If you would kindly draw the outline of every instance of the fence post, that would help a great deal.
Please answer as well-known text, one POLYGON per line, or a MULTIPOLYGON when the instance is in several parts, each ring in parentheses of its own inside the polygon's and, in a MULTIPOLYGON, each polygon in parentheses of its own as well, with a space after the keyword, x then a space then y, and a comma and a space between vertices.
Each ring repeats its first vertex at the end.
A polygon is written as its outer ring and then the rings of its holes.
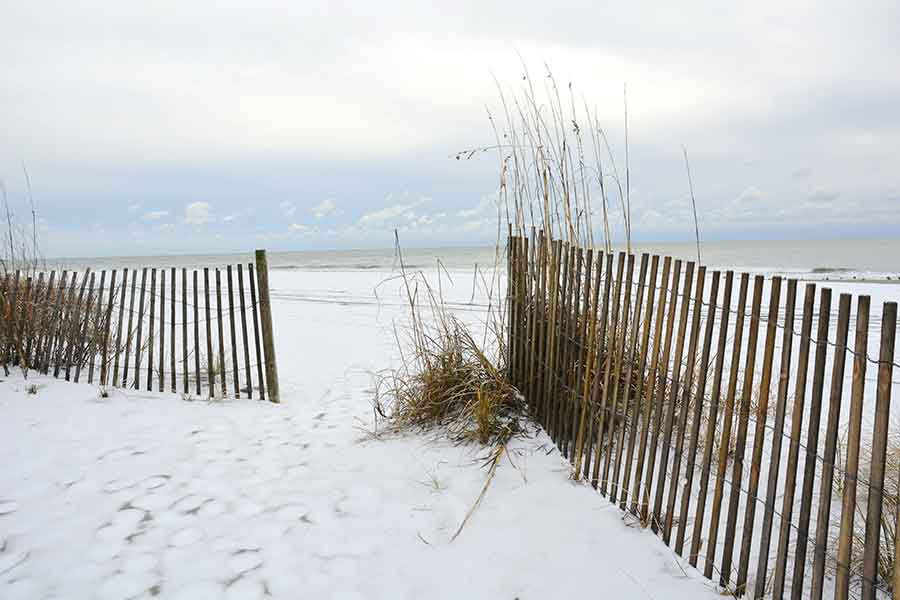
POLYGON ((843 492, 837 555, 836 559, 835 600, 849 600, 850 569, 850 560, 853 542, 853 528, 857 502, 857 482, 863 405, 867 359, 870 301, 870 296, 860 296, 857 303, 856 328, 848 434, 847 434, 843 492))
POLYGON ((265 250, 256 250, 255 257, 258 285, 260 316, 261 320, 265 358, 266 378, 270 401, 276 403, 280 402, 278 378, 274 342, 271 310, 269 294, 267 256, 265 250))

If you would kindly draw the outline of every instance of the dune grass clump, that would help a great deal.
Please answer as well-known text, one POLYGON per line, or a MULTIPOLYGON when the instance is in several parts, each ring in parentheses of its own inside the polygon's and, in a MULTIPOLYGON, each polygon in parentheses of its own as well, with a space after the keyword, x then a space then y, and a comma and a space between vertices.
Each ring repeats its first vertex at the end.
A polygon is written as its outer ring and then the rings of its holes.
POLYGON ((451 315, 421 339, 422 345, 416 347, 413 368, 387 371, 379 378, 375 409, 394 431, 440 431, 453 441, 464 444, 475 443, 488 446, 504 446, 511 438, 524 432, 527 409, 524 399, 508 381, 506 375, 486 356, 466 326, 451 315))
POLYGON ((395 233, 400 272, 399 277, 409 310, 408 317, 400 329, 394 328, 400 363, 400 367, 380 372, 376 378, 375 413, 383 421, 382 430, 391 433, 418 432, 436 433, 458 444, 475 444, 501 449, 514 437, 525 433, 529 410, 524 398, 510 382, 506 370, 506 326, 501 304, 496 307, 491 300, 493 286, 486 284, 489 300, 485 320, 478 328, 483 330, 483 335, 474 334, 475 325, 464 322, 450 312, 442 297, 439 277, 437 292, 421 272, 406 272, 399 241, 395 233))
MULTIPOLYGON (((900 508, 900 435, 890 432, 885 455, 885 477, 882 501, 882 512, 880 524, 879 549, 876 573, 876 584, 878 588, 887 592, 893 592, 896 534, 896 525, 900 508)), ((860 577, 863 569, 867 521, 867 508, 872 449, 870 440, 863 440, 860 447, 859 468, 856 474, 859 484, 857 489, 852 548, 850 563, 851 579, 860 577)), ((835 477, 834 488, 836 493, 843 495, 843 477, 835 477)), ((846 448, 841 448, 840 464, 846 464, 846 448)), ((832 539, 833 547, 837 548, 837 539, 832 539)))

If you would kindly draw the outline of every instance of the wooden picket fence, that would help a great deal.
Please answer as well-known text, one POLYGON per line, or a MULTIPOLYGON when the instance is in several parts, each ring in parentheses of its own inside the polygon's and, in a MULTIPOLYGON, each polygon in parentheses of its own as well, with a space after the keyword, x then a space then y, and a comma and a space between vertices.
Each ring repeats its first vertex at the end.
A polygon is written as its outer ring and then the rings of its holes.
POLYGON ((899 479, 886 471, 897 312, 895 301, 883 304, 878 358, 869 354, 870 298, 856 297, 854 347, 848 345, 853 298, 841 293, 833 329, 831 289, 821 289, 809 282, 797 307, 798 281, 754 276, 746 274, 722 273, 669 257, 607 253, 562 242, 532 229, 531 236, 510 236, 508 248, 508 338, 509 378, 526 397, 533 414, 572 465, 575 478, 585 479, 635 520, 649 527, 679 554, 734 596, 812 598, 888 597, 890 589, 900 590, 900 561, 894 562, 898 489, 885 489, 885 482, 899 479), (874 390, 866 390, 867 369, 877 369, 874 390), (822 422, 828 366, 831 370, 826 419, 822 422), (852 357, 852 378, 845 378, 847 355, 852 357), (845 380, 849 385, 849 415, 844 400, 845 380), (812 382, 808 379, 812 351, 812 382))
POLYGON ((202 397, 255 397, 280 402, 269 292, 267 258, 264 250, 257 250, 254 263, 197 269, 157 268, 126 269, 96 272, 55 272, 17 271, 6 274, 0 282, 0 361, 5 367, 20 366, 78 382, 86 369, 86 382, 105 386, 175 392, 202 397))

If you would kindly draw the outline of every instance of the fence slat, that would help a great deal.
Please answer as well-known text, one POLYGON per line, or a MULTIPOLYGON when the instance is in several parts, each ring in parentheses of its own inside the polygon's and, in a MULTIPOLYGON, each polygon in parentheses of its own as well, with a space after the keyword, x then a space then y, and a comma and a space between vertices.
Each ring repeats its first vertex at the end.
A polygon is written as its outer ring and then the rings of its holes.
POLYGON ((16 269, 10 297, 10 317, 11 343, 11 347, 9 351, 10 355, 18 354, 15 345, 15 339, 17 339, 19 324, 19 306, 17 300, 21 277, 20 270, 16 269))
POLYGON ((40 347, 43 330, 46 308, 47 304, 45 299, 46 297, 45 273, 39 272, 33 284, 34 286, 31 314, 31 329, 27 339, 25 353, 26 360, 25 361, 30 369, 38 371, 37 361, 37 357, 40 347))
MULTIPOLYGON (((57 328, 55 345, 51 360, 54 366, 53 373, 53 377, 58 377, 61 370, 62 361, 65 355, 65 348, 68 331, 68 326, 74 299, 74 290, 76 285, 77 273, 73 271, 71 280, 68 287, 63 286, 62 295, 63 300, 60 309, 59 322, 57 328)), ((10 313, 14 319, 14 304, 15 288, 13 288, 10 300, 11 304, 10 313)), ((13 322, 12 327, 15 326, 13 322)))
POLYGON ((171 374, 170 387, 172 393, 177 393, 177 384, 176 339, 176 268, 172 267, 170 271, 170 361, 170 370, 171 374))
MULTIPOLYGON (((690 294, 693 281, 694 262, 688 262, 686 266, 682 295, 683 302, 679 313, 675 352, 671 369, 672 373, 663 427, 662 438, 663 442, 660 455, 653 514, 652 528, 655 534, 660 530, 660 524, 665 529, 665 521, 662 512, 667 480, 666 476, 669 466, 670 442, 673 431, 675 413, 676 409, 679 383, 688 313, 690 306, 690 294)), ((669 378, 668 374, 669 370, 668 364, 663 364, 661 373, 663 392, 662 398, 665 403, 665 383, 669 378)), ((664 530, 665 541, 668 545, 668 535, 664 530)))
MULTIPOLYGON (((777 392, 775 420, 773 426, 773 438, 769 457, 770 461, 766 491, 766 498, 761 533, 754 594, 756 600, 761 599, 766 593, 770 544, 779 474, 789 384, 794 333, 793 329, 795 317, 797 281, 791 278, 788 282, 785 306, 779 380, 777 392)), ((810 296, 810 304, 814 300, 814 296, 810 296)))
POLYGON ((81 307, 85 289, 88 282, 92 278, 93 274, 88 270, 82 278, 82 282, 71 318, 71 323, 66 356, 66 361, 65 380, 69 381, 71 377, 71 369, 74 359, 78 359, 76 353, 78 345, 77 342, 80 337, 81 330, 81 307))
POLYGON ((522 238, 516 235, 512 238, 510 249, 511 269, 509 276, 509 283, 512 287, 512 311, 510 315, 511 331, 511 342, 509 359, 510 363, 511 382, 517 389, 521 389, 521 378, 520 367, 522 350, 521 343, 521 322, 523 309, 521 272, 522 266, 522 238))
POLYGON ((573 310, 572 301, 571 287, 574 282, 574 266, 576 247, 566 244, 563 251, 562 264, 562 286, 560 290, 561 301, 558 321, 561 334, 557 337, 556 348, 556 360, 552 368, 555 373, 561 373, 556 386, 555 395, 560 399, 554 401, 548 422, 548 432, 559 447, 560 443, 558 427, 559 416, 567 402, 569 386, 571 384, 569 356, 573 343, 571 338, 572 330, 571 315, 573 310))
MULTIPOLYGON (((625 460, 625 471, 621 489, 620 510, 626 510, 627 496, 631 480, 632 466, 637 445, 638 427, 639 422, 643 424, 642 417, 644 408, 643 395, 647 354, 652 321, 659 257, 655 255, 650 259, 647 254, 642 254, 639 296, 646 292, 647 302, 644 311, 645 315, 637 360, 634 364, 637 368, 634 396, 634 405, 631 410, 632 418, 632 426, 629 433, 629 441, 627 454, 625 460), (646 262, 649 258, 651 264, 648 284, 644 274, 646 262)), ((636 341, 640 319, 635 318, 636 324, 633 335, 636 341)), ((636 491, 632 496, 632 503, 637 498, 636 491)), ((636 308, 640 310, 640 299, 636 308)), ((627 387, 625 391, 629 391, 631 387, 627 387)))
POLYGON ((833 360, 828 414, 826 422, 826 433, 824 453, 822 457, 822 471, 818 513, 816 523, 816 534, 813 554, 814 558, 810 595, 810 600, 821 600, 823 591, 826 555, 827 548, 834 476, 834 468, 842 398, 851 302, 851 294, 841 294, 839 298, 839 310, 835 344, 835 352, 833 360))
POLYGON ((737 595, 744 595, 748 572, 758 493, 759 482, 768 413, 775 345, 779 313, 781 286, 782 281, 780 277, 773 277, 771 284, 768 315, 767 316, 762 369, 757 399, 757 410, 750 467, 748 488, 744 516, 743 534, 736 583, 737 595))
MULTIPOLYGON (((604 379, 600 373, 601 365, 606 363, 607 334, 610 306, 610 298, 613 276, 613 253, 607 253, 603 288, 603 303, 599 326, 595 340, 595 376, 592 386, 590 403, 596 413, 596 423, 592 422, 587 424, 595 429, 595 445, 596 449, 591 468, 591 486, 596 489, 599 485, 600 459, 603 438, 602 436, 605 420, 604 408, 601 397, 601 387, 606 385, 601 383, 604 379)), ((576 434, 577 424, 573 422, 573 439, 576 434)), ((605 366, 603 373, 608 372, 605 366)))
MULTIPOLYGON (((849 600, 850 565, 854 535, 854 520, 857 504, 857 485, 861 431, 867 360, 870 305, 870 297, 865 295, 858 297, 856 319, 856 329, 848 427, 841 513, 836 562, 835 593, 835 600, 849 600)), ((894 589, 900 591, 895 578, 894 589)))
POLYGON ((215 268, 216 299, 217 322, 218 338, 218 354, 220 375, 221 395, 223 399, 227 396, 227 386, 226 384, 227 378, 224 347, 225 341, 223 330, 224 329, 222 307, 221 273, 219 268, 215 268))
POLYGON ((213 341, 210 299, 209 280, 209 268, 203 268, 204 281, 205 309, 206 337, 207 363, 208 395, 211 398, 215 397, 215 373, 213 365, 213 341))
POLYGON ((117 271, 114 269, 111 275, 110 288, 107 306, 105 313, 103 343, 101 359, 100 379, 101 385, 106 386, 108 381, 108 356, 110 337, 111 322, 114 305, 114 301, 116 290, 117 271))
POLYGON ((697 371, 697 381, 688 448, 686 455, 685 476, 685 482, 682 491, 675 548, 677 554, 682 555, 688 521, 692 487, 699 440, 702 415, 704 406, 707 374, 717 308, 720 273, 716 271, 712 273, 707 315, 699 367, 697 371))
POLYGON ((775 571, 773 581, 773 600, 780 600, 783 596, 786 577, 793 511, 795 502, 797 471, 799 459, 800 443, 803 427, 804 411, 809 363, 809 353, 811 344, 812 322, 815 305, 816 284, 807 284, 806 288, 800 338, 797 372, 795 383, 794 404, 792 413, 790 441, 788 460, 786 464, 785 481, 776 558, 775 571))
MULTIPOLYGON (((630 336, 622 399, 622 425, 619 431, 611 491, 611 499, 614 503, 618 501, 624 510, 627 498, 628 480, 631 469, 631 457, 633 453, 634 440, 638 413, 635 407, 640 405, 633 397, 631 390, 639 338, 638 334, 641 324, 641 313, 643 306, 643 298, 649 259, 646 253, 641 256, 640 266, 630 330, 623 333, 623 337, 630 336), (624 469, 626 474, 623 482, 620 478, 623 465, 623 459, 625 459, 624 469), (629 449, 625 458, 626 433, 628 438, 629 449), (626 429, 630 420, 630 432, 626 429), (618 485, 622 481, 621 491, 618 485)), ((631 288, 631 282, 628 282, 629 293, 631 288)))
POLYGON ((737 383, 740 370, 740 363, 749 280, 749 275, 743 272, 740 279, 739 290, 733 336, 731 360, 729 364, 729 378, 725 399, 725 409, 717 459, 717 472, 712 504, 706 556, 704 563, 704 575, 709 579, 713 578, 714 565, 721 514, 732 429, 734 417, 737 383))
POLYGON ((200 326, 199 307, 199 273, 196 269, 192 271, 193 295, 193 315, 194 325, 193 329, 194 339, 194 352, 195 392, 198 396, 202 395, 201 356, 200 326))
POLYGON ((571 289, 575 279, 574 270, 576 248, 566 246, 567 252, 562 261, 563 267, 563 286, 561 292, 562 303, 560 309, 560 321, 561 334, 558 341, 558 368, 562 375, 557 392, 560 396, 559 401, 555 402, 551 417, 550 426, 558 448, 562 448, 561 426, 565 412, 570 400, 569 395, 573 377, 569 375, 574 365, 574 359, 572 355, 574 343, 572 322, 575 309, 572 304, 572 296, 571 289))
POLYGON ((608 477, 611 442, 613 429, 615 397, 611 390, 611 376, 614 370, 615 351, 618 346, 618 323, 621 304, 621 295, 626 255, 620 251, 617 261, 616 274, 613 284, 613 295, 610 306, 611 317, 608 321, 608 332, 601 337, 601 343, 605 345, 605 363, 603 379, 603 387, 600 410, 600 420, 598 431, 596 462, 603 461, 603 471, 600 481, 601 493, 606 497, 608 488, 608 477))
POLYGON ((133 385, 134 389, 140 389, 140 370, 142 342, 142 327, 144 315, 145 291, 146 284, 147 268, 143 268, 142 272, 137 329, 135 345, 135 355, 134 378, 133 385))
MULTIPOLYGON (((886 302, 883 306, 877 385, 869 481, 862 580, 862 600, 874 600, 876 595, 875 586, 880 549, 880 535, 882 527, 886 453, 892 384, 892 365, 894 357, 897 322, 897 302, 886 302)), ((897 576, 895 560, 895 581, 897 576)))
POLYGON ((153 376, 155 337, 155 312, 157 268, 152 268, 151 273, 150 302, 149 307, 148 355, 147 374, 147 391, 152 391, 153 376))
MULTIPOLYGON (((97 293, 95 319, 94 324, 95 328, 92 332, 91 338, 88 341, 87 349, 89 356, 88 383, 93 383, 93 374, 95 363, 96 347, 96 337, 100 333, 96 328, 100 327, 101 323, 103 304, 103 292, 105 285, 106 270, 102 270, 101 273, 99 289, 97 293)), ((90 318, 89 313, 86 318, 90 318)))
POLYGON ((188 313, 187 272, 186 268, 181 268, 181 276, 182 291, 181 295, 182 311, 182 373, 183 381, 182 388, 185 395, 189 394, 188 341, 188 313))
POLYGON ((681 278, 681 260, 675 260, 673 270, 671 285, 668 293, 669 301, 665 319, 665 335, 662 348, 662 354, 652 374, 655 380, 651 381, 653 411, 656 415, 653 419, 653 426, 646 473, 646 483, 641 495, 642 509, 642 519, 648 521, 654 533, 658 531, 658 522, 654 517, 651 508, 651 492, 655 492, 654 481, 658 456, 659 440, 663 431, 665 400, 668 376, 668 366, 671 355, 672 343, 674 335, 674 326, 677 315, 679 289, 681 278))
POLYGON ((508 325, 507 330, 506 359, 508 381, 515 386, 515 374, 514 370, 517 357, 517 350, 515 342, 516 332, 515 328, 517 307, 516 302, 517 284, 516 265, 517 240, 512 233, 512 223, 508 223, 508 234, 506 248, 506 257, 507 261, 506 268, 506 316, 508 325))
POLYGON ((527 314, 528 306, 527 274, 528 262, 528 238, 524 236, 519 237, 517 254, 518 302, 519 306, 517 323, 518 331, 517 343, 518 347, 516 371, 517 371, 516 386, 520 391, 525 389, 526 363, 527 359, 526 355, 528 332, 527 328, 528 318, 527 314))
POLYGON ((813 382, 807 431, 806 453, 800 510, 797 527, 797 536, 792 577, 791 597, 795 600, 799 600, 802 594, 805 574, 811 512, 817 455, 828 341, 831 300, 831 290, 825 287, 821 292, 819 318, 816 341, 816 350, 814 362, 813 382))
POLYGON ((550 301, 548 296, 551 284, 553 257, 556 253, 556 243, 547 236, 544 243, 545 251, 542 255, 541 268, 541 286, 539 294, 540 301, 539 320, 537 343, 536 370, 535 368, 536 380, 534 384, 534 397, 536 420, 542 422, 543 413, 544 383, 548 375, 545 360, 550 327, 549 322, 549 309, 550 301))
POLYGON ((540 419, 540 401, 544 371, 542 361, 544 344, 546 343, 546 322, 548 266, 551 260, 551 244, 541 231, 541 241, 539 242, 541 250, 537 267, 538 271, 537 291, 535 345, 534 366, 534 378, 531 383, 529 396, 529 400, 536 420, 540 419))
POLYGON ((130 362, 130 356, 133 338, 132 336, 133 330, 134 307, 136 290, 137 274, 137 269, 132 269, 132 281, 130 295, 126 341, 122 383, 122 387, 127 388, 128 373, 130 362))
POLYGON ((257 364, 257 373, 259 384, 259 392, 261 401, 267 398, 266 393, 265 380, 263 374, 264 367, 261 355, 261 350, 257 306, 256 281, 253 264, 248 264, 248 278, 250 286, 251 300, 251 308, 253 320, 255 343, 255 352, 257 364))
POLYGON ((545 287, 547 275, 548 247, 543 231, 540 231, 537 245, 539 250, 536 254, 535 272, 536 276, 535 284, 534 330, 532 364, 532 376, 529 383, 527 399, 534 418, 538 420, 539 410, 539 390, 541 389, 542 373, 541 360, 543 339, 544 341, 545 315, 545 287))
MULTIPOLYGON (((85 304, 83 322, 78 323, 77 344, 75 355, 75 367, 74 382, 78 384, 82 365, 84 364, 87 340, 87 333, 90 321, 93 304, 95 277, 95 273, 91 272, 89 280, 88 294, 85 304)), ((79 320, 81 321, 80 315, 79 320)))
MULTIPOLYGON (((579 393, 583 376, 581 372, 584 368, 583 356, 586 342, 584 331, 588 323, 588 311, 589 294, 586 300, 583 293, 590 287, 590 279, 584 279, 583 270, 587 268, 584 250, 576 245, 570 249, 570 257, 568 267, 565 306, 562 313, 565 321, 561 342, 563 351, 561 358, 560 371, 563 377, 560 393, 560 400, 558 414, 559 428, 562 429, 565 415, 569 408, 582 405, 583 401, 579 393)), ((591 437, 587 427, 585 427, 585 447, 586 457, 591 455, 591 437)), ((581 479, 577 473, 576 478, 581 479)), ((585 464, 584 458, 581 465, 585 464)))
MULTIPOLYGON (((719 583, 726 588, 730 582, 734 543, 736 539, 736 530, 743 475, 750 407, 752 399, 761 308, 762 293, 765 282, 763 276, 755 276, 748 337, 747 353, 745 357, 744 378, 741 394, 736 443, 732 461, 731 491, 727 516, 719 583)), ((740 595, 740 589, 736 589, 736 593, 740 595)))
POLYGON ((55 320, 55 315, 54 298, 58 283, 55 277, 56 273, 54 269, 50 275, 48 283, 45 301, 45 312, 44 319, 43 336, 39 352, 36 358, 37 369, 42 373, 46 373, 45 363, 49 347, 52 342, 52 334, 54 330, 55 320))
MULTIPOLYGON (((584 276, 581 292, 583 307, 583 316, 579 325, 576 356, 578 364, 573 387, 571 407, 573 413, 578 408, 583 414, 585 421, 584 428, 588 453, 583 465, 581 475, 586 481, 591 475, 591 457, 599 451, 595 445, 594 428, 591 424, 595 421, 596 411, 594 406, 590 401, 590 394, 595 363, 596 328, 599 291, 601 283, 600 278, 593 275, 594 255, 592 249, 588 249, 585 259, 584 276), (581 394, 579 400, 579 389, 581 394)), ((602 264, 602 256, 598 264, 598 273, 602 264)), ((571 422, 567 417, 564 422, 571 422)))
POLYGON ((8 300, 11 292, 8 273, 4 273, 2 281, 0 285, 0 316, 3 316, 0 320, 0 364, 2 364, 4 376, 9 376, 9 371, 8 367, 9 361, 9 341, 11 336, 9 330, 12 320, 11 316, 8 310, 9 304, 8 300))
MULTIPOLYGON (((731 312, 731 298, 733 286, 733 271, 726 271, 725 280, 721 309, 721 315, 716 350, 716 358, 714 366, 706 433, 701 468, 701 477, 698 490, 697 507, 695 511, 689 556, 689 565, 696 567, 700 551, 709 484, 711 464, 720 405, 724 360, 728 335, 728 325, 731 312)), ((714 546, 707 549, 710 554, 714 552, 714 546)))
POLYGON ((160 309, 159 318, 160 322, 159 327, 159 362, 158 373, 159 380, 158 384, 160 393, 165 390, 165 333, 166 325, 165 321, 166 303, 166 268, 160 269, 160 309))
POLYGON ((551 251, 551 260, 547 268, 547 295, 548 313, 545 320, 545 328, 540 361, 541 367, 541 387, 539 393, 539 403, 538 420, 542 425, 546 425, 550 401, 550 391, 555 374, 550 368, 554 343, 557 333, 555 324, 558 299, 559 273, 561 265, 562 244, 561 240, 553 240, 551 251))
MULTIPOLYGON (((617 483, 614 478, 615 466, 619 461, 622 452, 618 446, 619 422, 624 426, 624 400, 620 418, 620 382, 622 377, 622 367, 626 359, 632 294, 631 289, 634 270, 635 258, 634 254, 628 254, 625 280, 623 284, 623 295, 622 306, 617 323, 617 331, 614 337, 615 341, 613 378, 610 405, 607 450, 605 457, 601 491, 606 495, 608 485, 613 484, 609 489, 609 498, 611 502, 615 502, 615 492, 617 488, 617 483), (616 459, 615 464, 613 460, 614 455, 616 459)), ((625 396, 624 388, 621 395, 625 396)))
POLYGON ((38 304, 39 314, 36 318, 36 332, 33 349, 29 353, 29 363, 36 371, 40 372, 41 368, 41 358, 43 347, 45 343, 50 322, 50 314, 51 305, 50 300, 53 286, 55 282, 55 271, 51 271, 46 286, 43 282, 44 273, 39 273, 38 285, 38 289, 43 295, 38 304))
MULTIPOLYGON (((43 366, 42 370, 44 374, 48 374, 52 362, 55 366, 59 364, 54 358, 57 347, 60 342, 60 337, 64 320, 64 313, 63 298, 66 293, 68 272, 64 270, 60 279, 56 292, 56 298, 54 303, 53 316, 51 323, 50 339, 45 351, 43 366)), ((8 276, 5 281, 8 285, 8 276)))
MULTIPOLYGON (((643 400, 643 409, 641 436, 637 457, 630 512, 640 519, 645 518, 645 513, 638 507, 644 496, 641 492, 644 473, 644 467, 651 420, 655 418, 659 411, 653 411, 655 392, 655 375, 658 364, 666 305, 666 295, 671 266, 671 257, 664 257, 662 274, 659 284, 659 301, 656 307, 656 315, 654 321, 653 348, 651 354, 649 370, 645 372, 646 388, 646 394, 643 400)), ((659 257, 654 254, 650 285, 648 307, 648 316, 652 308, 654 292, 657 286, 656 271, 659 257)))
POLYGON ((522 301, 521 332, 519 368, 520 372, 519 379, 520 392, 526 390, 527 386, 528 365, 530 360, 530 324, 532 320, 531 312, 531 279, 528 271, 532 266, 532 262, 529 258, 533 245, 528 238, 522 236, 522 254, 520 258, 520 277, 522 285, 522 301))
POLYGON ((33 305, 32 296, 33 294, 37 295, 34 290, 35 284, 33 277, 29 275, 25 280, 24 298, 22 300, 21 324, 18 340, 23 340, 18 347, 18 364, 26 369, 30 367, 28 356, 30 343, 29 329, 32 322, 33 305))
POLYGON ((235 398, 240 398, 239 370, 237 354, 237 348, 235 324, 235 314, 233 296, 233 278, 231 265, 227 265, 227 281, 228 303, 231 347, 233 375, 234 395, 235 398))
POLYGON ((246 308, 243 272, 242 264, 238 263, 237 267, 239 296, 240 316, 242 334, 243 350, 246 383, 247 387, 247 397, 252 399, 252 378, 250 364, 250 356, 246 315, 246 308))
POLYGON ((118 387, 119 379, 119 365, 124 314, 125 298, 127 294, 129 269, 125 268, 123 271, 122 283, 120 292, 118 315, 116 326, 116 333, 112 372, 113 373, 112 382, 112 387, 118 387))
MULTIPOLYGON (((700 332, 700 320, 702 315, 706 270, 704 266, 699 266, 696 281, 693 312, 691 321, 686 362, 684 369, 683 381, 679 383, 673 383, 674 390, 672 396, 674 402, 678 395, 680 386, 682 399, 679 412, 677 433, 670 476, 671 482, 666 507, 665 527, 663 534, 664 543, 669 544, 671 540, 671 531, 674 523, 677 495, 681 478, 680 470, 689 413, 697 346, 700 332)), ((680 361, 674 366, 677 371, 680 361)), ((683 306, 689 306, 687 302, 683 306)))

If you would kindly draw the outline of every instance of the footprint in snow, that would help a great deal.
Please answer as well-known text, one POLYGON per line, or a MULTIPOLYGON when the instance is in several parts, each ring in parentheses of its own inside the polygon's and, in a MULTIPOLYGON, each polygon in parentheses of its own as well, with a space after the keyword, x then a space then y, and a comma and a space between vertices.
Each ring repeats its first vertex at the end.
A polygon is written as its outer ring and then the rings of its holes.
POLYGON ((29 552, 19 552, 21 553, 6 554, 0 555, 0 575, 4 575, 26 561, 29 556, 29 552))
POLYGON ((113 493, 134 487, 140 482, 134 478, 128 478, 126 479, 120 479, 112 480, 106 483, 103 488, 103 491, 107 493, 113 493))
POLYGON ((13 501, 0 501, 0 516, 10 514, 17 510, 17 502, 13 501))
POLYGON ((229 560, 229 565, 232 571, 237 574, 242 574, 257 568, 263 564, 262 556, 258 551, 240 551, 234 555, 229 560))
POLYGON ((161 487, 167 483, 171 477, 168 475, 163 474, 150 477, 144 480, 142 485, 145 489, 150 490, 155 489, 161 487))
POLYGON ((124 598, 133 598, 152 588, 158 583, 155 577, 150 573, 116 573, 102 582, 97 590, 98 597, 102 599, 117 600, 124 598))
POLYGON ((196 514, 199 509, 206 503, 210 501, 210 500, 201 496, 195 495, 192 494, 184 497, 177 501, 172 507, 174 509, 179 512, 186 514, 196 514))

